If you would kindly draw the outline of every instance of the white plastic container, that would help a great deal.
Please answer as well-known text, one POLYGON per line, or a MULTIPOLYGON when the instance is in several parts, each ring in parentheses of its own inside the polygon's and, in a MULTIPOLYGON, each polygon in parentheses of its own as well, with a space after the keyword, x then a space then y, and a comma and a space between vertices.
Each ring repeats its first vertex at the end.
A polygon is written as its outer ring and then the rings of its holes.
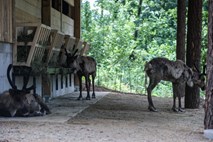
POLYGON ((204 136, 205 138, 213 140, 213 129, 208 129, 204 130, 204 136))

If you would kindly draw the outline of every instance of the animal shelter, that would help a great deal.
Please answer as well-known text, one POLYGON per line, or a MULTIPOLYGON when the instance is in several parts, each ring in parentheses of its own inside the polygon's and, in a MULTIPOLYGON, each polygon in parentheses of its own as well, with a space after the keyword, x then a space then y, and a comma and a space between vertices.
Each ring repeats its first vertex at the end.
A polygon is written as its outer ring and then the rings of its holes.
POLYGON ((11 74, 13 82, 20 88, 26 81, 28 86, 34 84, 36 87, 35 92, 43 97, 47 98, 54 97, 74 92, 76 83, 74 77, 73 72, 68 69, 63 67, 66 61, 65 54, 62 49, 66 48, 71 53, 74 49, 78 49, 78 54, 83 55, 89 47, 89 44, 81 39, 80 22, 80 5, 81 1, 77 0, 8 0, 6 1, 0 1, 1 10, 0 15, 1 22, 0 27, 0 78, 1 76, 0 85, 0 93, 10 88, 7 78, 6 72, 9 64, 13 64, 14 68, 11 74), (30 73, 26 73, 26 68, 31 67, 32 69, 30 73), (26 74, 30 74, 27 81, 23 79, 26 74))

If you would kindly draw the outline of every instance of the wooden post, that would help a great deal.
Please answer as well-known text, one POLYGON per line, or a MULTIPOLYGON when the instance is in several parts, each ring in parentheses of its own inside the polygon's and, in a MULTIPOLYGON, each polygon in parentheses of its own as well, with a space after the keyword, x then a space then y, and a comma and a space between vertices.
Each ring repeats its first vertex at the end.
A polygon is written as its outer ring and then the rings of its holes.
MULTIPOLYGON (((74 0, 74 6, 75 4, 74 10, 74 14, 75 12, 74 17, 74 35, 75 37, 80 39, 81 35, 81 8, 80 10, 81 4, 81 0, 74 0)), ((79 81, 77 76, 75 74, 74 79, 74 83, 75 87, 77 84, 77 86, 79 85, 79 81)))
POLYGON ((74 17, 74 36, 77 38, 81 38, 81 0, 74 0, 74 6, 75 4, 74 10, 74 14, 75 12, 74 17))
POLYGON ((51 83, 49 77, 49 75, 48 74, 44 74, 43 76, 42 74, 42 97, 51 97, 51 83))

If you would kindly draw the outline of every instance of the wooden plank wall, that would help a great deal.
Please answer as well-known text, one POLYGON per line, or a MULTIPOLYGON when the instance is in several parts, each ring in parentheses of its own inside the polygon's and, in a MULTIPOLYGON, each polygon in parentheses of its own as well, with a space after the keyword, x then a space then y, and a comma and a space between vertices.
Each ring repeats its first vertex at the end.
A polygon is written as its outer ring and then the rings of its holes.
POLYGON ((56 29, 60 31, 61 31, 61 23, 60 19, 61 21, 61 16, 60 12, 53 8, 49 8, 51 9, 51 17, 49 17, 51 20, 50 27, 54 29, 56 29))
POLYGON ((51 15, 50 20, 51 18, 51 22, 50 24, 51 28, 56 29, 62 32, 71 36, 74 36, 74 20, 71 18, 63 14, 62 14, 57 10, 53 8, 51 8, 51 15))
POLYGON ((69 17, 65 15, 62 15, 62 32, 68 35, 73 36, 74 36, 74 20, 69 17))
MULTIPOLYGON (((71 36, 74 36, 74 18, 73 20, 72 16, 68 16, 64 14, 61 13, 61 6, 62 0, 60 0, 58 1, 59 5, 57 5, 59 8, 54 7, 56 4, 54 2, 53 4, 51 0, 42 0, 42 23, 47 25, 54 29, 56 29, 62 32, 71 36), (52 5, 53 5, 54 5, 53 8, 52 5)), ((74 0, 66 0, 67 3, 73 6, 74 6, 74 0)), ((70 15, 74 14, 74 11, 70 10, 69 12, 73 12, 73 13, 68 14, 70 15)))
POLYGON ((13 7, 14 3, 13 0, 0 0, 0 41, 3 42, 7 42, 12 43, 13 41, 13 37, 12 33, 13 27, 12 29, 13 21, 13 7))
POLYGON ((27 23, 25 22, 30 23, 41 23, 41 0, 15 0, 15 11, 16 23, 24 23, 22 22, 27 23))

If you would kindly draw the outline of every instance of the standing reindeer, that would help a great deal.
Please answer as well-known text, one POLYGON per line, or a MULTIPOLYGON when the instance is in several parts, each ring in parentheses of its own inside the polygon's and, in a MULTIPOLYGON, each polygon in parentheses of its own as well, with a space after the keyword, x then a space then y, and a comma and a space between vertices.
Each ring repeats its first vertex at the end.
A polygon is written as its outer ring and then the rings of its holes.
POLYGON ((0 115, 3 116, 11 117, 16 116, 39 116, 44 114, 45 113, 49 114, 50 113, 51 113, 48 107, 38 95, 30 93, 31 90, 34 89, 34 85, 28 88, 27 87, 26 88, 29 77, 27 75, 25 78, 24 84, 22 89, 21 90, 17 89, 17 87, 12 81, 10 76, 10 72, 13 67, 11 63, 8 67, 7 72, 7 76, 10 86, 11 84, 12 89, 9 89, 9 91, 6 91, 1 94, 0 95, 0 115))
POLYGON ((182 92, 184 91, 179 89, 182 88, 187 84, 189 87, 193 87, 193 85, 197 85, 198 86, 203 90, 205 89, 205 68, 201 74, 197 68, 196 67, 196 71, 192 71, 192 69, 187 66, 183 61, 179 60, 175 61, 171 61, 165 58, 155 58, 145 64, 145 71, 149 78, 149 84, 147 89, 148 95, 149 110, 152 111, 157 111, 155 107, 154 106, 152 99, 151 94, 152 91, 161 80, 169 81, 172 82, 173 88, 173 108, 172 106, 173 111, 183 111, 181 104, 181 97, 184 96, 185 92, 182 92), (176 107, 176 97, 178 97, 179 104, 178 109, 176 107))
POLYGON ((67 67, 71 68, 71 70, 75 71, 77 74, 79 80, 79 84, 80 94, 78 98, 78 100, 81 100, 82 98, 82 77, 84 76, 86 81, 87 95, 86 100, 90 100, 90 87, 91 83, 90 78, 90 74, 92 77, 92 90, 93 88, 92 98, 95 98, 94 83, 94 82, 96 75, 96 63, 95 59, 89 56, 83 56, 77 55, 78 50, 77 48, 73 54, 67 52, 66 48, 63 49, 65 49, 65 53, 67 57, 66 62, 67 63, 67 67))

